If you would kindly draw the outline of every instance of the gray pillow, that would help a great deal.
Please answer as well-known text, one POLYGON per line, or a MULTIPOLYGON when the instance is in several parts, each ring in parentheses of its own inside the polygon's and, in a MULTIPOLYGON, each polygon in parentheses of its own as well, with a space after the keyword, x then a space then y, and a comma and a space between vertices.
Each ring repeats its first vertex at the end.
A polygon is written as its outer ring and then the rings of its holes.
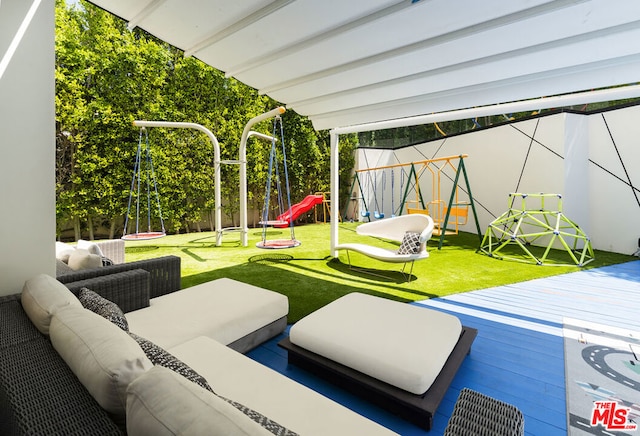
POLYGON ((91 290, 85 287, 79 291, 78 297, 83 307, 105 318, 126 332, 129 332, 128 322, 121 308, 116 304, 108 300, 91 290))
POLYGON ((60 259, 56 259, 56 277, 69 273, 74 272, 74 270, 61 260, 60 259))

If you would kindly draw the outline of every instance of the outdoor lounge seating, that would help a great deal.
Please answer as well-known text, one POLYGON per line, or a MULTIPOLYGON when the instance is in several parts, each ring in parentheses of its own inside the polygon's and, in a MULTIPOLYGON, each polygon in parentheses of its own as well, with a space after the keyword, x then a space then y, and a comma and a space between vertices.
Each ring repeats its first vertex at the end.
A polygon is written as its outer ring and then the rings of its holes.
POLYGON ((290 336, 279 343, 288 353, 289 362, 319 374, 418 425, 429 430, 436 410, 462 362, 470 351, 471 345, 477 334, 477 330, 463 326, 455 316, 374 296, 358 293, 351 293, 332 302, 302 319, 291 327, 290 336))
POLYGON ((380 220, 360 225, 355 229, 358 234, 400 242, 400 246, 397 251, 362 243, 348 243, 337 245, 334 249, 347 251, 349 266, 353 269, 348 251, 354 251, 383 262, 404 264, 401 272, 409 279, 413 268, 413 263, 417 260, 425 259, 429 256, 425 243, 431 238, 434 228, 434 221, 430 216, 419 214, 409 214, 380 220), (407 276, 405 270, 407 263, 412 264, 407 276))
POLYGON ((181 289, 181 259, 176 256, 167 256, 126 263, 124 261, 124 241, 119 240, 85 241, 81 240, 75 245, 56 242, 56 279, 76 293, 83 287, 87 287, 113 302, 126 312, 148 306, 148 300, 181 289), (146 293, 148 294, 139 300, 146 293))
POLYGON ((22 294, 0 298, 0 321, 3 333, 0 339, 0 434, 125 434, 133 435, 192 434, 269 434, 266 425, 303 434, 394 434, 381 426, 233 350, 230 346, 241 344, 249 348, 263 337, 265 329, 272 331, 288 310, 288 299, 283 295, 228 279, 221 279, 152 299, 148 307, 124 315, 115 305, 85 290, 78 298, 58 281, 44 274, 26 281, 22 294), (140 335, 142 331, 155 335, 153 341, 140 335), (198 310, 210 316, 193 317, 198 310), (175 344, 164 349, 158 343, 175 344))

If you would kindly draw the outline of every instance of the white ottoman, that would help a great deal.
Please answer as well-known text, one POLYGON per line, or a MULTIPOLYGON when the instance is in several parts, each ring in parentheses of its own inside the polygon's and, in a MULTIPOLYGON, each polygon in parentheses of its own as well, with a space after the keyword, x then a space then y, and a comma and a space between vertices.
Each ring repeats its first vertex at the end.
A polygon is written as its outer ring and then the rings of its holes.
POLYGON ((290 338, 281 341, 280 345, 289 351, 289 361, 323 375, 327 368, 331 379, 338 373, 345 377, 334 381, 356 387, 355 392, 366 396, 384 407, 407 409, 394 411, 426 428, 430 428, 432 416, 457 370, 468 353, 477 331, 461 325, 457 317, 433 310, 359 293, 352 293, 338 299, 302 319, 290 328, 290 338), (382 401, 375 401, 374 397, 381 392, 382 401))

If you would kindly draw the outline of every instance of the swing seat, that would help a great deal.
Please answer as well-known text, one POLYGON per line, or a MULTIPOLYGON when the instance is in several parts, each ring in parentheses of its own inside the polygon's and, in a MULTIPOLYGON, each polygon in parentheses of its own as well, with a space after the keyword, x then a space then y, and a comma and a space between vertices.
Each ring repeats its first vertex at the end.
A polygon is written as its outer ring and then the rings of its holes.
POLYGON ((259 241, 256 245, 257 248, 270 249, 278 249, 293 248, 301 245, 301 242, 295 239, 281 239, 279 240, 271 240, 259 241))
POLYGON ((126 234, 121 237, 122 240, 128 241, 147 240, 161 238, 167 235, 165 232, 141 232, 143 233, 138 233, 126 234))
POLYGON ((360 213, 363 218, 368 218, 370 216, 370 212, 368 211, 364 211, 360 213))
MULTIPOLYGON (((335 247, 336 250, 346 250, 350 268, 358 270, 352 266, 348 251, 354 251, 369 257, 383 262, 404 264, 401 272, 408 281, 411 276, 414 261, 428 258, 429 254, 426 248, 427 241, 431 238, 434 228, 434 221, 430 216, 419 214, 413 215, 403 215, 360 225, 355 229, 358 234, 395 241, 402 242, 407 232, 420 233, 419 240, 420 244, 418 252, 406 254, 398 254, 398 250, 393 250, 361 243, 353 243, 341 244, 335 247), (407 264, 410 264, 410 269, 407 275, 405 272, 407 264)), ((365 273, 366 270, 359 269, 365 273)))
POLYGON ((384 213, 380 213, 382 212, 375 211, 374 213, 374 217, 377 219, 383 219, 385 217, 384 213))
POLYGON ((262 226, 270 226, 280 228, 285 227, 289 227, 289 222, 284 220, 269 220, 265 221, 261 221, 258 223, 262 226))

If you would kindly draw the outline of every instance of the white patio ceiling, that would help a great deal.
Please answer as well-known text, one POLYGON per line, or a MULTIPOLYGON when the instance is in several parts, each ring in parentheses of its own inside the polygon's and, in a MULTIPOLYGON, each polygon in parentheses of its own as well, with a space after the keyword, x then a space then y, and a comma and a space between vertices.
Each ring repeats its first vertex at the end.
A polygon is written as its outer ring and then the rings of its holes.
POLYGON ((494 104, 640 82, 640 2, 636 0, 486 0, 479 1, 424 0, 90 0, 95 4, 128 21, 131 28, 137 26, 266 94, 312 120, 317 130, 494 104))

